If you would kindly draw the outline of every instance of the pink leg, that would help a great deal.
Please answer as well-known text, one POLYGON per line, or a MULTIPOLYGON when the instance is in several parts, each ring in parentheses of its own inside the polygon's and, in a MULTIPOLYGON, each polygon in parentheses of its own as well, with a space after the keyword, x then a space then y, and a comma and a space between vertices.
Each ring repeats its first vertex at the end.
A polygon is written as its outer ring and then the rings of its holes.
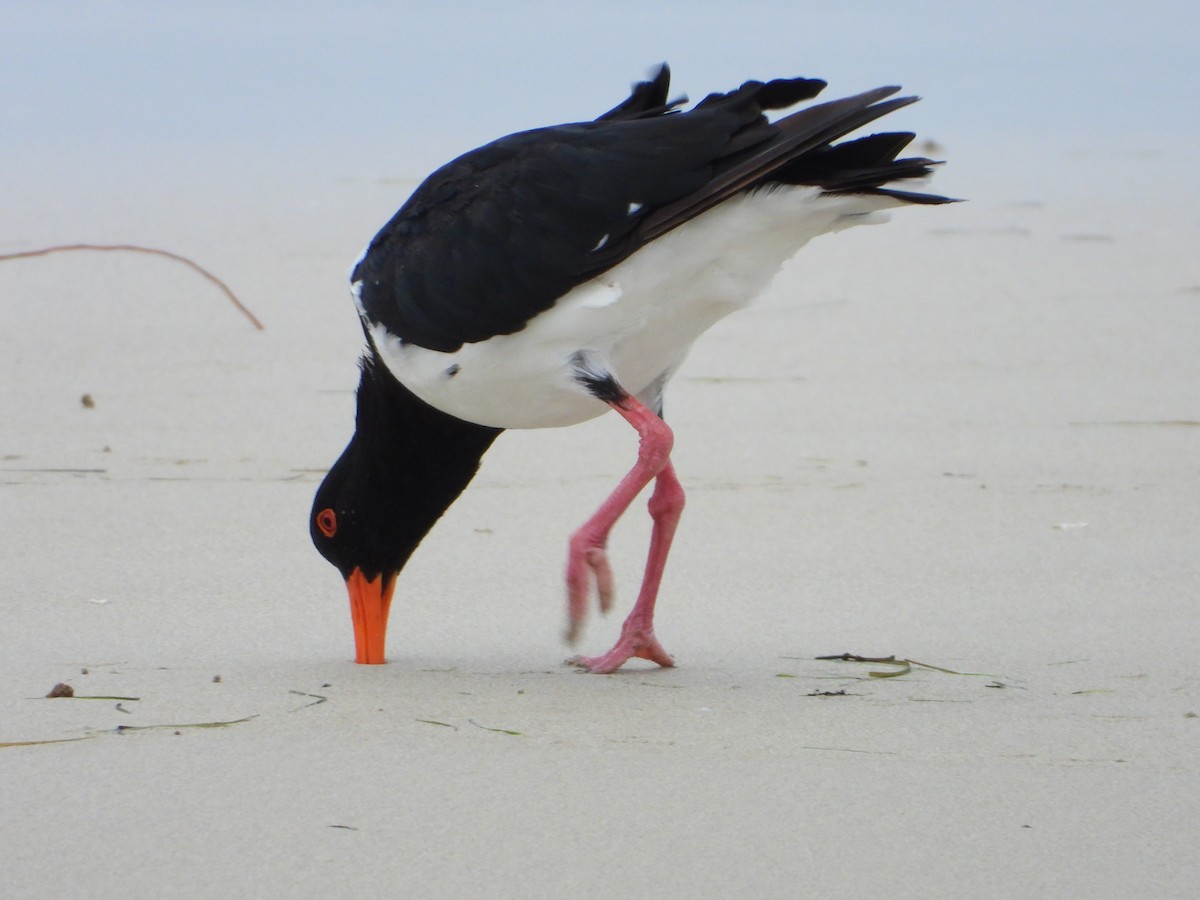
POLYGON ((640 438, 637 462, 599 509, 571 538, 567 571, 569 610, 568 640, 574 640, 585 618, 591 578, 595 577, 601 610, 611 608, 613 589, 612 575, 605 550, 609 531, 650 480, 655 480, 655 487, 649 502, 649 511, 654 521, 645 573, 636 603, 624 623, 620 637, 612 649, 599 657, 576 657, 575 663, 595 673, 612 673, 632 657, 646 658, 663 666, 673 666, 673 660, 655 638, 653 627, 654 608, 667 557, 684 504, 684 493, 668 457, 674 440, 671 431, 660 418, 632 397, 610 405, 638 430, 640 438))

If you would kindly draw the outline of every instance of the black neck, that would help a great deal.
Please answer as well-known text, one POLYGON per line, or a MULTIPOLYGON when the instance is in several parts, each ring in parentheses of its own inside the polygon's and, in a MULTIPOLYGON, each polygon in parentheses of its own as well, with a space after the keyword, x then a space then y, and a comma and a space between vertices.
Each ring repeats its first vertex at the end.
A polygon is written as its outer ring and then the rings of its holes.
MULTIPOLYGON (((435 464, 439 472, 469 466, 472 476, 483 454, 502 430, 465 421, 440 411, 420 399, 395 379, 383 363, 373 356, 364 357, 357 397, 356 427, 358 435, 376 452, 381 452, 394 460, 397 452, 414 463, 429 462, 435 464)), ((384 468, 394 470, 394 464, 384 468)))
POLYGON ((334 468, 357 509, 362 531, 361 563, 384 572, 399 571, 419 542, 476 475, 483 455, 502 430, 463 421, 431 407, 398 382, 373 353, 364 358, 357 397, 356 433, 334 468))

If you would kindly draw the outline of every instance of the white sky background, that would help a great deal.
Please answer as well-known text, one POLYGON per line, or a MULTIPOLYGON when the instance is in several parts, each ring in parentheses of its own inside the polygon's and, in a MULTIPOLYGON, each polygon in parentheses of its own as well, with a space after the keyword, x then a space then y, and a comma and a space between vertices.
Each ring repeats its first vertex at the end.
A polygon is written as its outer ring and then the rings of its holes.
MULTIPOLYGON (((354 177, 419 177, 458 153, 514 130, 592 117, 618 102, 630 84, 662 59, 672 64, 676 90, 698 99, 711 90, 733 88, 744 79, 799 75, 827 79, 827 98, 897 82, 926 100, 888 120, 889 127, 912 129, 945 145, 956 170, 938 176, 943 190, 969 192, 990 167, 1007 168, 1012 178, 1052 179, 1057 155, 1095 145, 1131 152, 1181 139, 1194 148, 1200 131, 1200 5, 1193 0, 1162 2, 1019 0, 1002 3, 801 1, 684 3, 614 0, 583 5, 545 2, 166 2, 79 2, 0 0, 0 133, 5 161, 0 182, 77 187, 108 178, 187 178, 193 167, 227 173, 232 180, 273 171, 354 177), (1025 149, 1029 155, 980 151, 988 148, 1025 149)), ((1176 167, 1194 195, 1200 179, 1182 157, 1176 167)))

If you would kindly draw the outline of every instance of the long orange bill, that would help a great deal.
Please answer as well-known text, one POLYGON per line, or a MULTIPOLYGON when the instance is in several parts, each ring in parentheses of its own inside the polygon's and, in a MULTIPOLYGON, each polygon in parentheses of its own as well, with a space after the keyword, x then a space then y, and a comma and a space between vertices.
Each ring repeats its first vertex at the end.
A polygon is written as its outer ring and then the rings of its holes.
POLYGON ((386 633, 389 610, 396 579, 394 574, 386 576, 382 574, 369 581, 359 568, 355 568, 346 580, 349 595, 356 645, 356 662, 360 664, 382 664, 386 662, 385 655, 386 633))

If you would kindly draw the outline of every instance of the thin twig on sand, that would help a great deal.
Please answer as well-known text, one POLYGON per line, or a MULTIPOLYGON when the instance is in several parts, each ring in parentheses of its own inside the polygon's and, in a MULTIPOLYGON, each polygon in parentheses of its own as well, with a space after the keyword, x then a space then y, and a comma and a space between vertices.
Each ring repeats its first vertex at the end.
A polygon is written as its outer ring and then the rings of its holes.
POLYGON ((135 252, 163 257, 184 264, 218 287, 244 316, 259 330, 265 330, 265 326, 241 301, 227 284, 215 275, 189 258, 170 251, 131 244, 100 244, 79 243, 75 244, 58 245, 32 250, 0 254, 0 261, 38 257, 63 252, 88 251, 102 251, 135 252))

